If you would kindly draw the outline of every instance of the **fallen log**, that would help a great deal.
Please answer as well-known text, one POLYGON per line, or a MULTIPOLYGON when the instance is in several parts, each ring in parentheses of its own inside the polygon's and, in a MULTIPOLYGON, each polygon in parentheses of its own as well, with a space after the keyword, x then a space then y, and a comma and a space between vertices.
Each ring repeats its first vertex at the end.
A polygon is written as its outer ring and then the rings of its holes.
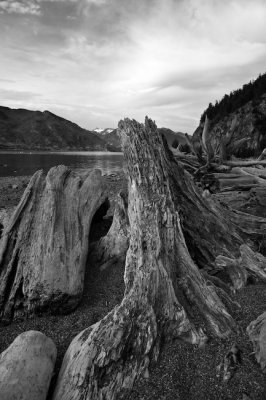
POLYGON ((91 220, 97 210, 107 198, 106 188, 99 170, 79 177, 68 168, 63 166, 51 168, 46 177, 42 171, 36 172, 30 181, 26 190, 8 225, 4 231, 0 251, 0 323, 8 323, 14 318, 24 317, 40 311, 47 311, 57 313, 64 313, 70 311, 77 306, 82 296, 84 276, 88 250, 88 240, 91 220))
POLYGON ((256 159, 252 160, 228 160, 222 163, 225 164, 223 165, 234 167, 247 167, 257 165, 262 165, 266 166, 266 160, 261 160, 256 159))
POLYGON ((217 199, 231 208, 248 213, 253 215, 260 216, 266 218, 266 187, 256 187, 246 191, 230 191, 218 192, 214 194, 213 193, 213 197, 217 199))

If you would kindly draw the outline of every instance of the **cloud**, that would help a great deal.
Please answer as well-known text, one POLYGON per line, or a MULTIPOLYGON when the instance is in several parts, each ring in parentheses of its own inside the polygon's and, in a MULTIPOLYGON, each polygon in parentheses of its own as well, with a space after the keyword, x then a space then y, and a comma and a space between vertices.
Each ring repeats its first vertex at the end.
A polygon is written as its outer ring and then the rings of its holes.
POLYGON ((0 78, 0 82, 7 83, 13 83, 16 82, 12 79, 4 79, 0 78))
MULTIPOLYGON (((79 1, 77 0, 0 0, 0 12, 1 14, 5 13, 12 14, 33 15, 38 16, 42 15, 42 4, 50 2, 51 3, 59 3, 63 4, 72 3, 76 3, 79 1)), ((103 0, 98 0, 101 1, 103 0)))
POLYGON ((1 88, 0 91, 0 98, 1 100, 5 99, 10 100, 26 100, 33 99, 41 96, 40 95, 40 94, 32 92, 26 91, 8 90, 1 88))
POLYGON ((191 133, 195 129, 201 114, 208 104, 222 97, 225 93, 238 88, 265 70, 266 60, 266 0, 229 0, 225 2, 218 0, 38 0, 13 1, 0 0, 0 9, 5 10, 5 14, 0 15, 1 57, 1 78, 5 80, 1 85, 7 90, 14 90, 13 94, 6 92, 0 101, 13 101, 18 105, 52 110, 89 128, 97 126, 116 126, 118 120, 125 115, 142 120, 147 113, 161 125, 191 133), (18 7, 13 4, 23 4, 23 13, 18 7), (41 95, 30 98, 34 91, 41 95), (30 24, 28 15, 32 15, 30 24))
POLYGON ((40 15, 41 13, 41 9, 39 4, 37 0, 25 0, 21 1, 7 0, 0 0, 0 13, 4 13, 5 12, 9 14, 15 13, 16 14, 21 14, 40 15))

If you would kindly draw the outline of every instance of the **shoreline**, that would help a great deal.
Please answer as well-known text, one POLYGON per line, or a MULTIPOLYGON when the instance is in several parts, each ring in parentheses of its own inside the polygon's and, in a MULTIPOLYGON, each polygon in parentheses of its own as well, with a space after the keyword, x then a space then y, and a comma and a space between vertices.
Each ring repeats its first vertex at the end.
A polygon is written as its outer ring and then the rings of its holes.
MULTIPOLYGON (((17 206, 31 178, 34 174, 32 175, 19 175, 0 176, 0 209, 6 208, 9 209, 17 206)), ((117 192, 121 189, 126 189, 126 179, 125 175, 123 171, 117 172, 107 175, 102 175, 106 181, 108 186, 108 192, 113 199, 115 192, 117 192)), ((71 169, 79 175, 81 175, 87 169, 77 169, 75 170, 71 169)))
POLYGON ((65 149, 67 150, 54 149, 48 150, 42 149, 36 150, 38 149, 29 150, 31 149, 19 149, 15 150, 11 149, 0 149, 0 154, 48 154, 52 153, 61 154, 67 153, 69 154, 84 153, 97 154, 108 155, 113 154, 117 155, 118 154, 123 155, 123 151, 113 151, 95 150, 75 149, 65 149))

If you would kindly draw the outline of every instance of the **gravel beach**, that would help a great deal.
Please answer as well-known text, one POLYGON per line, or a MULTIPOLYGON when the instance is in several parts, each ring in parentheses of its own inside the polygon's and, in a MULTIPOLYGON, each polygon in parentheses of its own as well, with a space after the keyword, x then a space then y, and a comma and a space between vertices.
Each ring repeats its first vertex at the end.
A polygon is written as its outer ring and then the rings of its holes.
MULTIPOLYGON (((175 341, 164 345, 157 364, 151 366, 149 379, 140 379, 135 385, 133 390, 121 393, 121 399, 134 400, 230 400, 242 400, 245 393, 252 400, 266 400, 266 379, 255 360, 251 343, 247 339, 246 328, 249 323, 265 310, 266 300, 266 285, 260 284, 253 284, 237 292, 233 299, 241 304, 241 309, 230 310, 240 328, 230 339, 224 341, 211 339, 203 350, 180 341, 175 341), (217 376, 217 368, 234 343, 241 349, 241 361, 232 378, 228 382, 224 382, 217 376)), ((111 268, 101 271, 98 266, 91 263, 88 256, 88 261, 83 298, 80 304, 75 311, 68 315, 59 316, 49 315, 40 315, 28 320, 16 321, 9 325, 0 327, 0 352, 6 349, 19 334, 28 330, 38 330, 52 338, 58 348, 58 355, 50 392, 49 399, 65 352, 73 338, 81 331, 105 316, 111 309, 123 299, 124 283, 123 279, 124 263, 116 263, 111 268)), ((23 176, 21 177, 0 177, 0 218, 5 215, 6 220, 18 203, 31 177, 23 176)), ((91 242, 106 233, 110 225, 116 194, 127 186, 123 173, 106 177, 111 203, 111 208, 105 223, 93 227, 95 238, 91 237, 91 242)))

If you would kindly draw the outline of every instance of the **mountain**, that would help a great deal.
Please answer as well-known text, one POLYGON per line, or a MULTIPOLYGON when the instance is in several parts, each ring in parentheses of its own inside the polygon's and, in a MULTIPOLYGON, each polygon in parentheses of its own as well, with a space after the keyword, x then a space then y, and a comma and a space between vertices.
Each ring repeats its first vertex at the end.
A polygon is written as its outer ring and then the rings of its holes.
POLYGON ((100 128, 96 128, 92 131, 95 132, 96 132, 96 133, 101 135, 104 136, 109 133, 113 132, 116 129, 112 128, 106 128, 104 129, 100 128))
POLYGON ((98 128, 95 128, 93 132, 100 138, 104 139, 106 143, 110 146, 121 149, 121 145, 119 135, 118 137, 117 129, 109 128, 102 129, 98 128))
POLYGON ((176 148, 179 144, 183 144, 182 145, 187 143, 185 136, 185 134, 181 132, 175 132, 170 129, 166 128, 158 128, 159 132, 163 134, 166 139, 168 143, 169 148, 173 147, 176 148))
POLYGON ((266 146, 266 74, 259 76, 256 80, 248 83, 238 90, 224 96, 220 102, 216 101, 215 105, 209 104, 208 108, 204 111, 201 117, 200 124, 193 135, 193 141, 198 141, 202 134, 206 114, 210 120, 210 135, 212 144, 216 146, 221 142, 221 138, 230 136, 230 127, 232 130, 232 136, 230 142, 230 154, 241 158, 252 157, 257 157, 266 146))
MULTIPOLYGON (((120 139, 117 132, 117 129, 107 128, 106 129, 96 128, 93 132, 97 134, 98 137, 102 138, 111 146, 113 146, 121 149, 121 144, 120 139)), ((186 143, 185 134, 181 132, 175 132, 170 129, 166 128, 158 128, 158 129, 165 137, 168 143, 169 148, 178 146, 178 144, 184 144, 186 143)))
POLYGON ((13 109, 6 107, 0 107, 0 149, 11 150, 75 150, 98 151, 118 151, 119 149, 114 146, 108 144, 103 138, 88 130, 82 128, 74 123, 47 111, 42 112, 38 111, 31 111, 24 109, 13 109))

